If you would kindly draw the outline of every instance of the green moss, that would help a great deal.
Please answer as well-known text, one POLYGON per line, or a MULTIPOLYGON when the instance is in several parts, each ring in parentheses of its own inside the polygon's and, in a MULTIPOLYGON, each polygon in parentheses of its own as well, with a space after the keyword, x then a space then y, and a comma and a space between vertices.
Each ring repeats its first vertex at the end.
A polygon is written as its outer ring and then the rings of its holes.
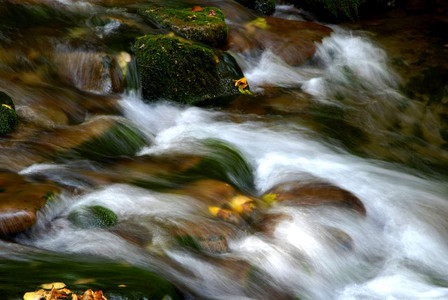
POLYGON ((144 146, 148 144, 148 141, 142 132, 129 124, 120 123, 116 122, 112 127, 99 137, 92 138, 92 139, 83 143, 74 149, 70 149, 62 153, 57 153, 57 159, 68 159, 85 158, 96 161, 102 161, 121 156, 133 156, 144 146))
POLYGON ((359 10, 362 5, 367 1, 365 0, 303 0, 301 1, 297 1, 298 5, 303 8, 309 10, 314 13, 318 16, 324 19, 331 21, 356 20, 359 16, 359 10))
POLYGON ((118 217, 114 212, 109 209, 102 206, 85 206, 76 209, 69 214, 67 218, 76 226, 82 228, 99 228, 108 227, 116 225, 118 221, 118 217))
POLYGON ((202 7, 202 11, 198 11, 192 12, 190 8, 178 9, 166 7, 152 6, 151 7, 139 10, 140 14, 159 24, 163 27, 171 30, 182 37, 209 45, 214 47, 218 47, 224 45, 227 39, 229 30, 224 20, 225 18, 224 14, 219 8, 213 7, 202 7))
POLYGON ((132 184, 145 188, 160 191, 170 189, 182 188, 183 184, 203 179, 214 179, 225 182, 231 185, 247 194, 254 194, 255 190, 253 171, 252 167, 246 160, 240 151, 232 145, 220 140, 214 139, 207 139, 202 141, 198 151, 203 152, 204 156, 196 165, 182 172, 175 174, 166 175, 161 178, 143 178, 137 181, 133 181, 132 184))
POLYGON ((274 0, 256 0, 255 2, 254 9, 259 12, 266 15, 270 15, 273 13, 274 13, 276 6, 276 1, 274 0))
POLYGON ((231 56, 220 51, 179 39, 160 35, 148 35, 136 39, 135 48, 137 65, 142 83, 143 97, 148 100, 154 100, 162 98, 168 99, 183 103, 194 104, 209 99, 226 96, 235 95, 239 93, 231 80, 243 77, 239 67, 231 56))
POLYGON ((18 119, 17 115, 15 111, 15 107, 11 98, 6 94, 2 92, 0 92, 0 136, 3 136, 13 131, 18 122, 18 119))
POLYGON ((270 15, 275 12, 276 5, 276 1, 274 0, 235 0, 238 2, 247 7, 265 15, 270 15))

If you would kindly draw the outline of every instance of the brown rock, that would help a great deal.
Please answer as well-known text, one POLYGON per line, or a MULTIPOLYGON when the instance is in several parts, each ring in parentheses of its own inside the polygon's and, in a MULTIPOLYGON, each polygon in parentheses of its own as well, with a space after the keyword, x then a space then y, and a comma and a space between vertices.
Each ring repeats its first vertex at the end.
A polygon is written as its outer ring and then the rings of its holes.
POLYGON ((206 179, 193 182, 184 189, 177 192, 183 195, 187 195, 209 205, 218 206, 226 206, 229 201, 235 196, 237 195, 237 191, 230 185, 226 183, 219 181, 210 179, 206 179))
POLYGON ((49 195, 60 191, 56 186, 45 184, 40 184, 28 182, 22 176, 12 173, 0 172, 0 235, 9 235, 21 232, 33 226, 37 218, 37 213, 46 202, 49 195))
POLYGON ((185 222, 177 227, 174 231, 174 236, 181 245, 196 249, 209 254, 218 254, 230 252, 227 240, 233 237, 236 235, 234 227, 228 224, 210 221, 202 221, 198 222, 185 222))
POLYGON ((332 30, 325 26, 310 22, 288 20, 271 17, 267 17, 263 19, 259 18, 247 23, 242 27, 231 27, 229 35, 228 46, 229 50, 237 52, 242 52, 260 49, 271 49, 273 53, 279 56, 287 63, 293 66, 299 66, 314 55, 316 48, 316 42, 320 42, 323 38, 330 35, 332 30))
POLYGON ((287 202, 295 205, 304 206, 332 205, 351 209, 363 215, 367 214, 365 208, 362 202, 354 195, 350 192, 326 182, 320 181, 309 182, 295 181, 278 184, 267 193, 275 195, 275 200, 281 202, 287 202))
POLYGON ((63 52, 55 55, 55 61, 61 76, 81 90, 97 92, 115 92, 119 93, 123 91, 123 74, 116 58, 109 54, 104 53, 86 52, 78 51, 76 52, 63 52))

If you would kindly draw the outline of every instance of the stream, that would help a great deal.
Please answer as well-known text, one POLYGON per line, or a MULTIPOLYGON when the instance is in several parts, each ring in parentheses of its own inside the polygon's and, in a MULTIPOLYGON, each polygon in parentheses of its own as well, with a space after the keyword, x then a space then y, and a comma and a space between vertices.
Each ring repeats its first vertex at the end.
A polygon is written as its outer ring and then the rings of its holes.
MULTIPOLYGON (((182 299, 448 299, 448 165, 447 82, 442 82, 441 95, 431 76, 418 77, 433 70, 443 78, 448 78, 448 41, 442 32, 448 18, 394 13, 372 20, 338 25, 326 24, 334 31, 319 44, 313 57, 302 66, 292 67, 269 49, 232 54, 241 67, 254 95, 241 95, 218 107, 181 105, 164 98, 150 103, 142 99, 135 62, 128 58, 123 90, 117 88, 113 79, 97 76, 91 66, 93 53, 112 53, 118 57, 131 53, 130 44, 139 35, 167 32, 145 21, 135 12, 146 1, 42 0, 25 2, 30 7, 14 10, 12 1, 0 13, 8 15, 0 24, 0 88, 14 99, 19 118, 18 133, 0 140, 0 167, 36 181, 57 185, 62 190, 42 208, 33 227, 25 232, 0 240, 0 299, 19 299, 45 282, 63 281, 76 290, 101 289, 109 299, 159 299, 149 283, 155 274, 172 283, 182 299), (285 201, 259 207, 254 224, 271 216, 274 221, 257 226, 247 222, 233 224, 209 215, 210 204, 200 196, 221 189, 214 177, 164 189, 129 183, 129 179, 145 174, 158 177, 156 169, 172 175, 209 150, 201 141, 219 140, 237 149, 250 168, 254 186, 249 188, 234 178, 229 178, 237 192, 259 200, 281 183, 318 180, 330 183, 356 196, 365 207, 365 215, 341 206, 301 206, 285 201), (77 158, 58 160, 41 159, 50 146, 34 148, 30 136, 42 137, 53 130, 82 124, 104 118, 125 120, 140 130, 150 142, 134 156, 100 162, 77 158), (70 212, 86 205, 100 205, 113 211, 118 217, 118 225, 108 228, 77 228, 68 221, 70 212), (226 238, 224 251, 200 251, 176 243, 175 232, 188 232, 190 227, 226 238), (49 10, 35 15, 28 12, 37 3, 44 3, 49 10)), ((225 13, 231 30, 254 18, 253 13, 232 1, 182 0, 179 5, 219 6, 225 13)), ((286 5, 279 5, 274 17, 303 21, 303 14, 286 5)), ((44 143, 57 145, 67 139, 76 138, 77 132, 66 137, 58 135, 44 143)), ((238 160, 228 162, 239 172, 238 160)), ((162 290, 160 299, 170 299, 162 290)))

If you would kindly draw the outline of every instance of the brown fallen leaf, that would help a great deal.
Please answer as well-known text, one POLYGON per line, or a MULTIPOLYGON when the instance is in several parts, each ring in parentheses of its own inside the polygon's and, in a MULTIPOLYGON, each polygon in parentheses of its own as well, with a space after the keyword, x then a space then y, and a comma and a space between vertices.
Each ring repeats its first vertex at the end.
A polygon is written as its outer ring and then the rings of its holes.
POLYGON ((210 10, 208 14, 208 16, 216 16, 216 12, 214 10, 210 10))

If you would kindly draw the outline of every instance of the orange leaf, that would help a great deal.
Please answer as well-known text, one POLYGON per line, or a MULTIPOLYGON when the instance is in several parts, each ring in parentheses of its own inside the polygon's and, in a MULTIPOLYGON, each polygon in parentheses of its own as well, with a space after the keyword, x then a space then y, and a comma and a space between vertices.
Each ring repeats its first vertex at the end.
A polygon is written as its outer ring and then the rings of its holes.
POLYGON ((195 6, 189 11, 194 12, 199 12, 203 11, 202 7, 200 6, 195 6))
POLYGON ((248 85, 247 80, 244 76, 243 78, 237 80, 233 80, 233 79, 231 80, 235 83, 235 87, 240 87, 240 85, 242 89, 246 88, 248 85))

